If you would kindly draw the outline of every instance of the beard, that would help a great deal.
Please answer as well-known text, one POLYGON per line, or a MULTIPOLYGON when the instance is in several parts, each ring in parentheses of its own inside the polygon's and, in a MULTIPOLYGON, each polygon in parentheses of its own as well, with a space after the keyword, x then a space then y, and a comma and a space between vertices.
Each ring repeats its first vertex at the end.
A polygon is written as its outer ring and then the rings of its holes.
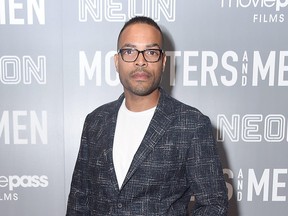
POLYGON ((120 80, 125 90, 126 90, 138 96, 146 96, 150 94, 158 88, 161 82, 162 76, 162 74, 158 75, 160 76, 155 76, 145 69, 141 68, 138 68, 130 73, 128 77, 129 78, 121 78, 121 76, 120 75, 120 80), (140 72, 141 74, 141 75, 146 77, 146 79, 144 80, 140 80, 136 81, 134 80, 137 75, 139 75, 140 72))

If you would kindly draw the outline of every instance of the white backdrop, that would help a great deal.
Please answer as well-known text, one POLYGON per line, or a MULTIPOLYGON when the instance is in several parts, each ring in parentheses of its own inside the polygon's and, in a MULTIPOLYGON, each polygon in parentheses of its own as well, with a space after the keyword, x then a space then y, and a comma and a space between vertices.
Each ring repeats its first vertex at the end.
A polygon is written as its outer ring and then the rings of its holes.
POLYGON ((0 206, 1 216, 58 216, 65 214, 67 198, 73 169, 78 151, 82 126, 85 116, 97 107, 118 97, 123 92, 114 68, 113 57, 116 50, 116 42, 118 34, 125 21, 136 15, 144 15, 152 17, 162 27, 165 34, 165 49, 168 56, 168 60, 162 85, 173 96, 183 102, 196 107, 210 117, 214 127, 229 192, 229 216, 286 215, 288 210, 287 200, 288 190, 288 113, 287 91, 288 81, 288 0, 160 0, 61 0, 0 0, 0 206))

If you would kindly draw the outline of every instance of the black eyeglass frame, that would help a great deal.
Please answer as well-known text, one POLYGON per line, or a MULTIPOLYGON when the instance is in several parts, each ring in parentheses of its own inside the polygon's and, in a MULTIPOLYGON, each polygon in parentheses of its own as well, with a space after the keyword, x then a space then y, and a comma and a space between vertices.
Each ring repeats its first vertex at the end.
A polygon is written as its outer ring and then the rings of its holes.
POLYGON ((154 63, 158 62, 161 58, 163 56, 164 52, 162 49, 147 49, 140 51, 138 49, 132 48, 122 48, 118 50, 118 55, 119 53, 121 57, 124 62, 134 62, 138 59, 140 53, 141 53, 146 62, 153 63, 154 63), (157 60, 153 61, 147 60, 144 54, 146 51, 150 51, 148 50, 155 51, 160 51, 160 54, 157 60), (129 50, 137 51, 137 54, 134 60, 132 61, 132 60, 130 61, 124 60, 122 51, 126 51, 129 50))

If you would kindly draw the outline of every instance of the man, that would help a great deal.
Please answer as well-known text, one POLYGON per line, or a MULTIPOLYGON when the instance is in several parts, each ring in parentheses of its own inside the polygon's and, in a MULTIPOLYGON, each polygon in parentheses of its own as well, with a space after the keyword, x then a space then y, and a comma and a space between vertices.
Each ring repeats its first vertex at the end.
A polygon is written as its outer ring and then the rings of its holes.
POLYGON ((163 36, 160 28, 152 19, 145 17, 135 17, 128 21, 121 30, 118 39, 118 53, 114 56, 115 63, 124 91, 118 100, 99 107, 87 116, 84 126, 79 154, 74 171, 68 203, 67 216, 94 215, 131 215, 135 216, 144 215, 151 216, 155 215, 176 216, 187 215, 188 204, 192 195, 196 196, 193 215, 209 216, 227 215, 227 194, 221 166, 213 138, 210 120, 196 109, 188 106, 167 95, 163 89, 159 87, 166 60, 166 56, 162 49, 163 45, 163 36))

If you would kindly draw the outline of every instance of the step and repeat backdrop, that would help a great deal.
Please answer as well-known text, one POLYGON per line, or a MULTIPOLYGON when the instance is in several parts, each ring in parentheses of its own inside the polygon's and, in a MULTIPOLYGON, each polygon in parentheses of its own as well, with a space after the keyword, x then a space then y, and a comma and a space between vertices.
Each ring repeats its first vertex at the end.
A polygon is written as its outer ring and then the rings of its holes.
POLYGON ((65 215, 67 199, 73 170, 79 147, 82 128, 86 115, 97 107, 118 98, 123 90, 120 84, 113 62, 118 34, 125 21, 137 15, 149 16, 159 23, 165 33, 165 48, 168 60, 162 84, 163 88, 180 101, 198 108, 211 118, 223 166, 229 197, 229 216, 266 216, 270 215, 285 216, 288 211, 288 90, 288 0, 120 0, 0 0, 0 214, 4 216, 58 216, 65 215))

